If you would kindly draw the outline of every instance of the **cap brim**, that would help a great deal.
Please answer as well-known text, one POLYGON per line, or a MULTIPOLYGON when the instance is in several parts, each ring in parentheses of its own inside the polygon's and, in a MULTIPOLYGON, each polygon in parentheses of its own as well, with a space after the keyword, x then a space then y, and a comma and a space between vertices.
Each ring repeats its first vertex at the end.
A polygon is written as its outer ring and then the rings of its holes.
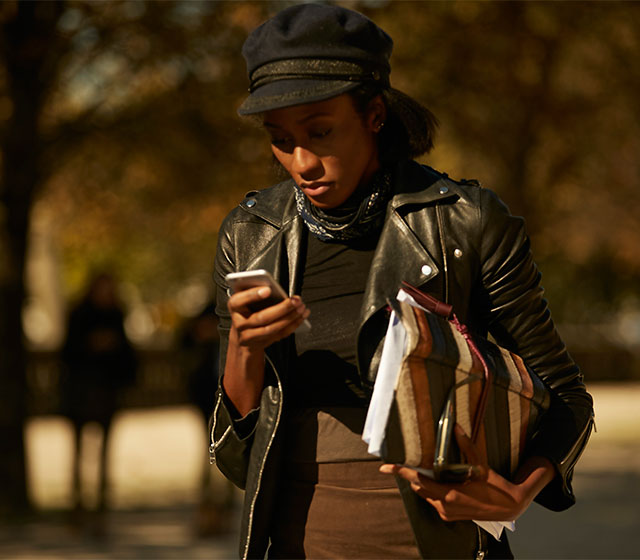
POLYGON ((293 79, 291 80, 281 80, 264 85, 253 92, 247 97, 238 109, 238 115, 249 115, 296 105, 321 101, 334 97, 357 87, 361 82, 347 81, 342 81, 293 79))

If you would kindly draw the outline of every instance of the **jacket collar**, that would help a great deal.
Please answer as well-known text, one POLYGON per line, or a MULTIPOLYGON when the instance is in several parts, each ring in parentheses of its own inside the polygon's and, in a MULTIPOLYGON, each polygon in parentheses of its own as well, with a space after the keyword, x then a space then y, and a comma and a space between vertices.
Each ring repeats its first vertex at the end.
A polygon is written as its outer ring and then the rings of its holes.
POLYGON ((294 190, 295 184, 293 180, 289 179, 268 188, 261 190, 254 190, 247 193, 240 205, 243 209, 249 213, 257 216, 279 229, 297 216, 297 211, 295 201, 294 190))
MULTIPOLYGON (((389 207, 394 210, 409 204, 429 204, 459 195, 457 183, 450 180, 447 175, 436 171, 428 166, 421 165, 413 161, 404 161, 399 164, 396 170, 394 181, 396 187, 396 191, 390 202, 389 207)), ((241 207, 246 211, 261 218, 277 228, 281 228, 285 224, 297 216, 294 192, 294 181, 289 179, 266 189, 258 191, 249 191, 241 203, 241 207)))
POLYGON ((428 166, 419 164, 413 161, 405 161, 398 165, 394 181, 396 186, 395 194, 390 203, 390 208, 394 210, 409 204, 430 204, 459 196, 458 185, 445 174, 439 172, 428 166))
MULTIPOLYGON (((403 280, 419 286, 433 278, 440 272, 436 261, 407 222, 403 208, 414 205, 418 208, 454 199, 459 197, 459 186, 445 175, 412 161, 406 161, 398 166, 394 180, 396 191, 389 204, 379 244, 373 259, 361 314, 361 323, 365 322, 373 313, 386 305, 386 298, 394 295, 403 280)), ((300 249, 304 225, 296 209, 293 180, 288 180, 267 189, 249 192, 241 204, 246 211, 261 218, 279 230, 251 264, 249 268, 263 268, 271 270, 292 296, 300 285, 301 264, 300 249)))

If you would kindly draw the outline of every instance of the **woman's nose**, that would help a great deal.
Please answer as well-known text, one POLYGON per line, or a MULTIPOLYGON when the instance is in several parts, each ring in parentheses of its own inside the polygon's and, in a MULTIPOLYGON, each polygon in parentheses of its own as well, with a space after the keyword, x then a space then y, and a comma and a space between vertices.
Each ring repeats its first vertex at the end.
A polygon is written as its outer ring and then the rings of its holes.
MULTIPOLYGON (((300 146, 295 146, 293 154, 293 172, 303 177, 318 171, 321 167, 320 158, 307 148, 300 146)), ((311 179, 316 177, 307 177, 311 179)))

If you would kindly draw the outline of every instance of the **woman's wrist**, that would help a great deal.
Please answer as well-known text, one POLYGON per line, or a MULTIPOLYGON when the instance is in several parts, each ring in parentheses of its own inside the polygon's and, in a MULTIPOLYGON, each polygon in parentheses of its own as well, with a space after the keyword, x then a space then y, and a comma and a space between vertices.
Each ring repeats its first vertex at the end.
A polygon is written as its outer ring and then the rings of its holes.
POLYGON ((528 459, 521 467, 516 474, 514 484, 516 485, 519 496, 518 501, 521 507, 519 514, 523 513, 539 493, 556 475, 556 470, 553 464, 546 458, 540 456, 536 456, 528 459))
POLYGON ((242 416, 258 406, 260 397, 264 383, 264 349, 240 345, 232 329, 227 350, 224 374, 222 381, 225 391, 228 397, 242 416))
POLYGON ((260 346, 241 344, 238 338, 236 329, 232 328, 230 333, 227 351, 228 359, 231 358, 235 367, 240 366, 242 370, 259 363, 263 363, 264 359, 264 348, 260 346))

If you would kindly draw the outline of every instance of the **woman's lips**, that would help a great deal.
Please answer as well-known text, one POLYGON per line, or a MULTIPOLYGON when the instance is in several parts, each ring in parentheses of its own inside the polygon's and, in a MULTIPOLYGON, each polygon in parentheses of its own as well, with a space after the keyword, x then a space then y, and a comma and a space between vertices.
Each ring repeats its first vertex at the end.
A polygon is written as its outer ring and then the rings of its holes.
POLYGON ((331 188, 332 182, 312 182, 314 183, 302 184, 301 183, 300 187, 304 192, 310 196, 317 196, 325 193, 331 188))

